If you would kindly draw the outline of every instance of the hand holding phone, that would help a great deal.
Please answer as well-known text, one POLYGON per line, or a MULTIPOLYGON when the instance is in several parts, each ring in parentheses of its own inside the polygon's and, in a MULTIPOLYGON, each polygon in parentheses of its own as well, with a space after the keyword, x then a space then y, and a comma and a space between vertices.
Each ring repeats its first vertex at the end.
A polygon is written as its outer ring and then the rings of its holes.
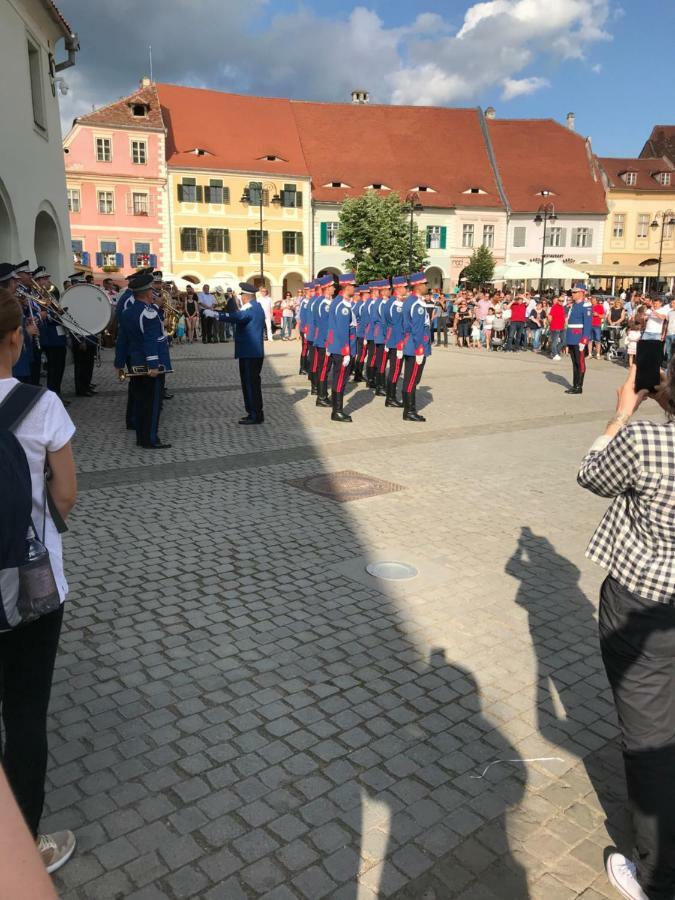
POLYGON ((636 366, 635 391, 646 390, 652 395, 661 382, 661 365, 663 358, 663 343, 659 340, 642 340, 638 342, 636 350, 636 366))

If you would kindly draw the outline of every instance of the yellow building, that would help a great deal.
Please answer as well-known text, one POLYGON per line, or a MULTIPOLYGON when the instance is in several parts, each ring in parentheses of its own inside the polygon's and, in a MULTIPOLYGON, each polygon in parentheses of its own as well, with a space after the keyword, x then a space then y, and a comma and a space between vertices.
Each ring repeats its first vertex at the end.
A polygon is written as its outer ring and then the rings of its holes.
POLYGON ((164 257, 172 274, 209 283, 211 288, 233 286, 242 281, 251 281, 259 285, 264 282, 276 300, 287 290, 295 293, 310 276, 308 266, 311 198, 309 179, 287 176, 273 180, 262 174, 200 169, 170 168, 168 175, 168 239, 164 257))
POLYGON ((592 279, 613 291, 634 285, 642 290, 672 289, 675 278, 675 167, 666 157, 650 159, 600 158, 607 195, 609 214, 605 231, 602 265, 589 266, 592 279))

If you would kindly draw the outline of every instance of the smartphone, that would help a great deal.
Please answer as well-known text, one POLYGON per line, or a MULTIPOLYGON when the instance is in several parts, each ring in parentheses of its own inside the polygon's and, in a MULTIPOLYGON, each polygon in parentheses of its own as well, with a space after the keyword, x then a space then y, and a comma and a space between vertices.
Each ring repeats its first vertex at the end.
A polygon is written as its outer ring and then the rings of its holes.
POLYGON ((663 358, 663 343, 659 340, 640 340, 637 345, 636 352, 636 374, 635 385, 636 391, 647 390, 651 393, 661 384, 661 366, 663 358))

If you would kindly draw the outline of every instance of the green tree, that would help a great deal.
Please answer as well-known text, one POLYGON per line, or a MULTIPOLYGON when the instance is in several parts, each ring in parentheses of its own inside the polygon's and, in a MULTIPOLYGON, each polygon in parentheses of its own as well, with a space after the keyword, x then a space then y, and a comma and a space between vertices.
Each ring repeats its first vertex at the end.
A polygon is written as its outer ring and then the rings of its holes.
MULTIPOLYGON (((359 197, 347 199, 341 206, 338 243, 349 256, 345 265, 354 273, 360 283, 410 272, 410 207, 394 192, 382 196, 374 191, 368 191, 359 197)), ((416 223, 412 225, 412 271, 419 271, 426 262, 425 244, 416 223)))
POLYGON ((475 249, 469 262, 463 273, 468 285, 480 286, 491 280, 493 276, 495 267, 495 261, 491 250, 487 247, 483 245, 475 249))

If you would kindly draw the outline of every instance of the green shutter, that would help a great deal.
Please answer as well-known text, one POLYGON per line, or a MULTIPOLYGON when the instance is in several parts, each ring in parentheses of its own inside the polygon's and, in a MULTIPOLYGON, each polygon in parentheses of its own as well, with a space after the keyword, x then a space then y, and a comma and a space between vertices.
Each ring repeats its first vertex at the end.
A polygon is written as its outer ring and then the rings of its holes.
POLYGON ((296 196, 295 194, 296 201, 295 206, 296 204, 296 208, 302 208, 303 204, 302 195, 302 191, 296 191, 296 196))
POLYGON ((296 252, 299 256, 303 254, 303 235, 301 231, 296 234, 296 252))
POLYGON ((328 246, 328 223, 323 221, 320 225, 320 242, 322 246, 328 246))
POLYGON ((426 248, 429 249, 431 244, 431 237, 432 231, 431 226, 427 226, 426 231, 426 248))
POLYGON ((441 226, 440 235, 440 249, 446 249, 447 233, 447 226, 441 226))
POLYGON ((178 184, 177 187, 177 196, 178 202, 182 202, 183 200, 183 184, 178 184))
POLYGON ((230 238, 230 234, 229 229, 224 229, 224 249, 226 253, 229 253, 231 249, 230 238))
POLYGON ((202 203, 204 198, 203 197, 203 190, 202 186, 197 186, 196 189, 196 199, 198 203, 202 203))

